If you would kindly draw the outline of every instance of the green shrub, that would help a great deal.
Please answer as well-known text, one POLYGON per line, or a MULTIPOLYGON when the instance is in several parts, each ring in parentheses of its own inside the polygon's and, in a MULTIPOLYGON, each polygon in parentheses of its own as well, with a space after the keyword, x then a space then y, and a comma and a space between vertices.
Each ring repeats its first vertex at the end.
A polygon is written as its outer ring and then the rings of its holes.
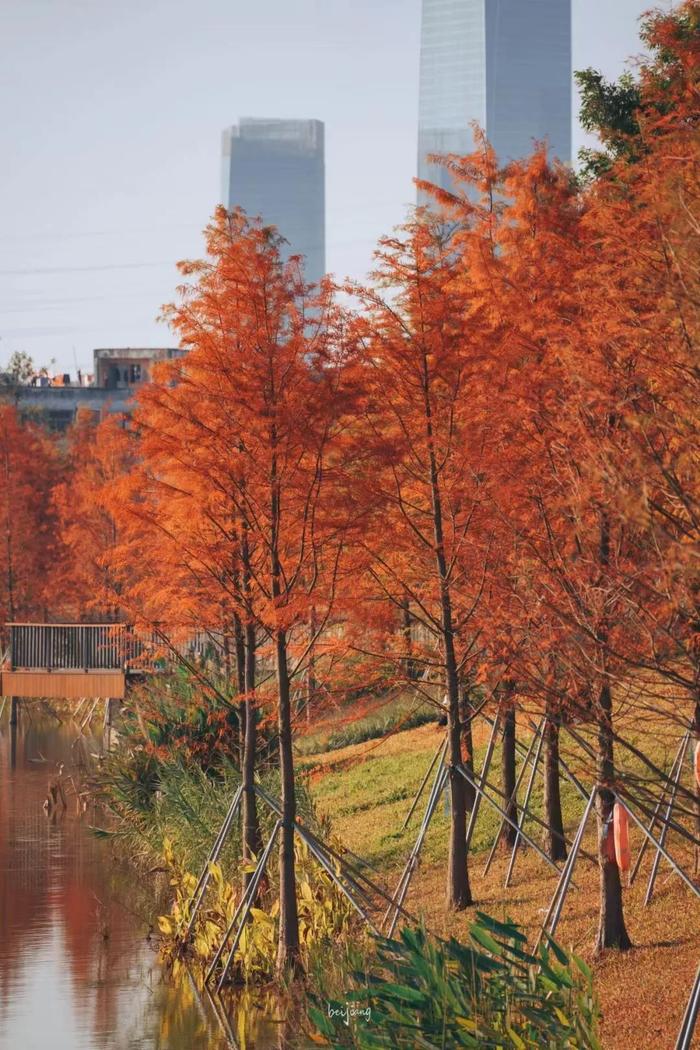
POLYGON ((498 1048, 520 1050, 598 1050, 597 1028, 598 1010, 592 991, 592 977, 587 965, 552 942, 536 957, 528 952, 526 938, 513 922, 501 923, 477 911, 477 921, 471 928, 467 945, 431 937, 422 928, 402 930, 399 940, 377 940, 377 956, 367 972, 355 973, 344 998, 323 999, 316 991, 308 1014, 316 1029, 333 1047, 354 1047, 364 1050, 383 1048, 498 1048))

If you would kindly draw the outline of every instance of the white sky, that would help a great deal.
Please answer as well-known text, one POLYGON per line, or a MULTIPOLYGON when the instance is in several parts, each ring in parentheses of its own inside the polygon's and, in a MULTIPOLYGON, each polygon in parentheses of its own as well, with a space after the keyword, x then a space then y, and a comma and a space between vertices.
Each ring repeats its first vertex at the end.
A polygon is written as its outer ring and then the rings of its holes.
MULTIPOLYGON (((0 172, 0 368, 14 349, 27 350, 39 365, 55 359, 60 369, 91 371, 93 347, 173 345, 173 336, 155 320, 161 304, 174 297, 176 260, 201 254, 201 231, 219 199, 221 130, 242 115, 322 119, 326 127, 327 262, 330 272, 362 276, 368 268, 375 239, 401 221, 414 196, 416 149, 420 0, 21 0, 0 0, 0 118, 5 144, 0 172)), ((638 53, 637 17, 650 6, 648 0, 574 0, 574 69, 592 65, 610 76, 618 75, 627 59, 638 53)), ((578 149, 583 137, 577 129, 573 145, 578 149)))

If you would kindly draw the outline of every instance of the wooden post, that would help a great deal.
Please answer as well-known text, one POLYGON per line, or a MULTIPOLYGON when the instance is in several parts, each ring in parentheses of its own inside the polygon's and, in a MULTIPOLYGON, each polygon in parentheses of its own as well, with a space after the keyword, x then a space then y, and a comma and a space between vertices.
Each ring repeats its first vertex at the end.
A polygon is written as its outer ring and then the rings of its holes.
POLYGON ((19 711, 20 701, 19 697, 13 696, 10 699, 10 718, 9 722, 10 730, 10 765, 13 770, 16 766, 17 744, 17 740, 19 720, 19 711))
POLYGON ((120 702, 112 698, 105 698, 103 731, 104 741, 104 747, 108 753, 111 749, 111 740, 113 721, 114 704, 120 702))

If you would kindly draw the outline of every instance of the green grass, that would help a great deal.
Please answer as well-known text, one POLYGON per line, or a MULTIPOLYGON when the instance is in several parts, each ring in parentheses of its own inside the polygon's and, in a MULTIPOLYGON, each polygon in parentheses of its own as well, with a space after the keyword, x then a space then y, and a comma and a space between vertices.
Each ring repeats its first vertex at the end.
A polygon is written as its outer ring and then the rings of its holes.
MULTIPOLYGON (((347 746, 383 737, 397 729, 406 730, 438 721, 439 713, 435 706, 426 702, 421 703, 416 701, 415 692, 388 700, 378 710, 347 724, 342 724, 334 729, 331 722, 318 731, 299 737, 296 744, 297 753, 302 756, 341 749, 347 746)), ((347 716, 350 710, 343 708, 340 713, 347 716)))
MULTIPOLYGON (((325 769, 311 785, 311 792, 319 811, 329 816, 334 830, 348 847, 379 867, 395 868, 405 860, 415 840, 427 800, 430 780, 407 830, 402 830, 402 824, 435 751, 437 734, 424 744, 412 740, 404 753, 383 754, 379 748, 354 765, 325 769)), ((438 806, 425 841, 423 856, 429 863, 446 861, 448 820, 444 796, 438 806)), ((661 740, 645 731, 625 729, 625 737, 642 748, 657 765, 666 770, 670 768, 676 741, 671 737, 661 740)), ((471 849, 476 852, 489 849, 500 824, 501 817, 488 803, 482 802, 471 849)), ((583 750, 564 733, 562 741, 562 756, 587 788, 593 783, 592 770, 583 750)), ((562 810, 567 831, 571 834, 581 819, 584 803, 575 788, 562 776, 561 783, 562 810)), ((618 766, 629 774, 639 774, 643 768, 640 761, 617 747, 618 766)), ((538 771, 530 806, 537 816, 543 817, 543 779, 538 771)), ((501 748, 497 745, 488 780, 498 786, 500 781, 501 748)), ((525 830, 539 845, 543 829, 533 821, 526 821, 525 830)), ((475 749, 476 768, 481 769, 486 747, 484 742, 475 749)), ((530 735, 519 725, 518 739, 529 745, 530 735)), ((522 800, 529 773, 523 779, 518 795, 522 800)), ((520 771, 523 760, 519 755, 516 768, 520 771)))

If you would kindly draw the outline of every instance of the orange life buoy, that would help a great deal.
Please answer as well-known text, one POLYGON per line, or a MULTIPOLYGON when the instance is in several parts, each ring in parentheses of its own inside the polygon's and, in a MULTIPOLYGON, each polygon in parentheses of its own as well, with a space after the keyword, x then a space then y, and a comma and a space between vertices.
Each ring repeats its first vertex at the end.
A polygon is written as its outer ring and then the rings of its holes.
POLYGON ((625 808, 619 801, 614 804, 613 818, 615 857, 617 865, 621 871, 625 872, 629 870, 631 861, 631 853, 629 843, 629 822, 627 812, 625 808))

